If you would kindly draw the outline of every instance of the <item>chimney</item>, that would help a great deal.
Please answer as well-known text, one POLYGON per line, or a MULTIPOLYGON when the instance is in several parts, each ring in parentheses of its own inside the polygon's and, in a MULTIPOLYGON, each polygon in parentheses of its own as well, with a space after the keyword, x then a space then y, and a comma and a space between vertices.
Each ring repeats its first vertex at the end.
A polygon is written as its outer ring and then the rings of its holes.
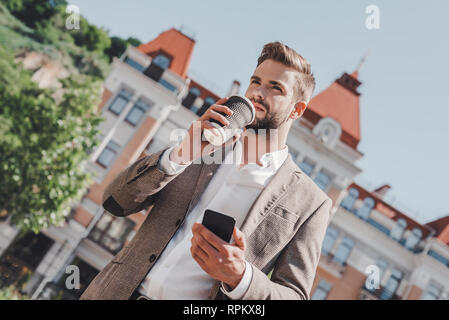
POLYGON ((228 97, 234 95, 238 95, 240 90, 240 82, 236 80, 234 80, 227 95, 228 97))
POLYGON ((389 189, 391 189, 391 186, 387 184, 384 184, 373 191, 374 193, 378 195, 382 198, 385 196, 389 189))

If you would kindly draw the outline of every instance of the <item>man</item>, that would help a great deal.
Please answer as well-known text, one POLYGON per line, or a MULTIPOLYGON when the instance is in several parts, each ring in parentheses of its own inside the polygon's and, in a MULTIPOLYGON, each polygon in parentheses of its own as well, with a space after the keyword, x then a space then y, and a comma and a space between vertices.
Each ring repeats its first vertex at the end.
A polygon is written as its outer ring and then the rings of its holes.
POLYGON ((281 43, 275 42, 264 46, 245 96, 252 101, 256 109, 255 119, 241 136, 237 135, 220 148, 210 148, 211 144, 201 140, 201 129, 213 127, 208 120, 214 119, 226 125, 227 121, 224 115, 233 113, 224 105, 226 98, 213 105, 189 128, 188 133, 179 144, 141 159, 120 173, 106 189, 103 197, 105 209, 117 216, 126 216, 152 206, 148 216, 131 242, 123 248, 89 285, 80 299, 309 299, 325 232, 330 219, 331 200, 298 167, 290 157, 286 143, 288 133, 293 122, 302 115, 313 93, 315 81, 307 61, 292 49, 281 43), (203 213, 207 208, 234 217, 236 222, 231 243, 224 242, 201 224, 203 213), (196 161, 219 151, 224 164, 196 161), (195 141, 201 148, 194 148, 195 141), (271 278, 266 277, 272 271, 271 278))

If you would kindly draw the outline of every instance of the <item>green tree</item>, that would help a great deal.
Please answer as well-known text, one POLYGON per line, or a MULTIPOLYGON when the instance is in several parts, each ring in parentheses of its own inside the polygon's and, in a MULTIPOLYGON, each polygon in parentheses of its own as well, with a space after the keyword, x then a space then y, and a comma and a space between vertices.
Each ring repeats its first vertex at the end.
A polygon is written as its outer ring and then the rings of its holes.
POLYGON ((0 184, 0 216, 11 217, 11 221, 22 229, 36 232, 51 225, 62 225, 72 205, 79 201, 91 181, 85 169, 89 152, 96 144, 97 127, 101 120, 96 110, 100 100, 101 82, 91 77, 83 75, 73 76, 61 81, 63 85, 62 94, 58 97, 58 92, 46 89, 40 89, 31 79, 31 74, 15 63, 12 55, 0 45, 0 176, 2 180, 0 184))
POLYGON ((86 18, 80 17, 80 30, 74 30, 71 34, 74 39, 76 44, 86 48, 90 51, 99 52, 103 53, 105 50, 111 46, 111 41, 106 31, 93 25, 89 24, 86 18))
POLYGON ((35 28, 37 23, 47 20, 57 13, 59 7, 68 5, 66 0, 2 0, 3 3, 10 12, 29 27, 31 28, 35 28))
POLYGON ((135 47, 139 46, 142 43, 136 38, 130 37, 126 40, 119 37, 115 36, 111 37, 111 44, 109 48, 108 48, 104 51, 107 56, 108 56, 111 62, 113 57, 120 57, 125 51, 128 45, 131 45, 135 47))

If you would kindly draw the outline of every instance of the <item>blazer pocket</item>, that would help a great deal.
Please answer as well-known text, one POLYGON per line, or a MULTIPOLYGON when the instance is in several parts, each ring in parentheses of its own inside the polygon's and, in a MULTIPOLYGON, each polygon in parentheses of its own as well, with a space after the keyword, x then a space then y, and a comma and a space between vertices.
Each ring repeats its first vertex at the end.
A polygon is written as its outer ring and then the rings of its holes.
POLYGON ((273 212, 274 214, 283 218, 288 221, 293 222, 291 223, 296 223, 299 217, 296 214, 285 208, 280 206, 277 206, 273 208, 273 212))
POLYGON ((116 263, 123 263, 124 260, 129 253, 131 245, 129 244, 127 245, 126 245, 119 251, 117 255, 116 255, 112 258, 111 262, 116 263))

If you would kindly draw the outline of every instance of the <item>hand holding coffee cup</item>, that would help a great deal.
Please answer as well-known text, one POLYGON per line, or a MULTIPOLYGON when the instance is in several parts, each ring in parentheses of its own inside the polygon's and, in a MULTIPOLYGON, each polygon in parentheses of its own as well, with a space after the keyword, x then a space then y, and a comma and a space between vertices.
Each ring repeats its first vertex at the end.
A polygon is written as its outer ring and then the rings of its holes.
MULTIPOLYGON (((170 160, 180 164, 187 164, 198 159, 202 156, 203 150, 210 144, 218 148, 226 142, 231 143, 238 139, 240 130, 253 121, 255 116, 255 110, 253 105, 246 97, 238 96, 230 96, 232 97, 219 99, 215 104, 211 105, 206 111, 198 120, 193 122, 189 129, 187 134, 178 146, 174 148, 170 154, 170 160), (194 148, 194 142, 201 146, 200 148, 194 148), (206 140, 202 141, 203 133, 206 140)), ((215 149, 208 148, 211 152, 215 149)))

